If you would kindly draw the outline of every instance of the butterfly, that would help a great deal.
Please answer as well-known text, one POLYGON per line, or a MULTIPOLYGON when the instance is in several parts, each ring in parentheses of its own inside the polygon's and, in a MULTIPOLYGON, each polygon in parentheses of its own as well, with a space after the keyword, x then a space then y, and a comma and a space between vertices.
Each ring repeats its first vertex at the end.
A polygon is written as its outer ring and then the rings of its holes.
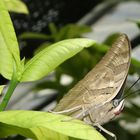
POLYGON ((82 120, 86 123, 94 126, 97 127, 110 135, 116 139, 116 135, 107 130, 102 127, 102 125, 108 122, 122 111, 124 104, 124 99, 121 99, 125 85, 129 69, 131 58, 131 47, 130 42, 126 34, 120 34, 112 46, 98 64, 80 81, 62 98, 54 110, 54 113, 60 113, 68 115, 73 117, 74 118, 82 120))

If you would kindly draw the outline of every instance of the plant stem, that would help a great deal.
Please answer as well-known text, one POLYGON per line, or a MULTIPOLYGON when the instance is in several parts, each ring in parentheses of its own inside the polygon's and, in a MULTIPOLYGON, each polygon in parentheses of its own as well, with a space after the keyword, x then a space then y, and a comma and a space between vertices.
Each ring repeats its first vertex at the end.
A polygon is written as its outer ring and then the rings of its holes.
POLYGON ((6 110, 5 109, 6 107, 12 95, 12 94, 16 87, 19 82, 17 79, 15 74, 13 74, 12 78, 9 85, 8 89, 0 105, 0 111, 6 110))

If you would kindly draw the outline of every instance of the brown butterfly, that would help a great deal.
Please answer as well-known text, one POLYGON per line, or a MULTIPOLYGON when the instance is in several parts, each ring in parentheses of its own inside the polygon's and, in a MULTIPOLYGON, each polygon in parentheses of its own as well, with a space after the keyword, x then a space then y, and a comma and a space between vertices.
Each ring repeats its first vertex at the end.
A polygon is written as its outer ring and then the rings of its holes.
POLYGON ((131 51, 131 46, 128 38, 125 34, 121 34, 106 54, 98 64, 80 81, 61 99, 59 103, 56 107, 54 111, 54 113, 61 113, 72 116, 74 118, 80 119, 84 121, 85 123, 90 124, 97 127, 110 135, 116 139, 116 136, 112 133, 102 127, 103 124, 109 121, 121 112, 124 104, 124 100, 121 100, 121 98, 125 84, 126 79, 127 77, 131 59, 130 53, 131 51))

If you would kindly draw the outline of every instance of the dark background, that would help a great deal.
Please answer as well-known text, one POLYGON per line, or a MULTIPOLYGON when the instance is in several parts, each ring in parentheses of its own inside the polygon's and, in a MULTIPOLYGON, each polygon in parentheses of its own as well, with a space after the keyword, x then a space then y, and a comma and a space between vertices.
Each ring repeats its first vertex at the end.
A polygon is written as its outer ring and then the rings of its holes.
POLYGON ((11 13, 16 32, 19 34, 23 32, 30 31, 47 33, 47 25, 52 22, 56 24, 58 26, 62 26, 68 23, 75 23, 93 8, 98 4, 104 0, 23 0, 26 4, 29 10, 30 14, 28 15, 24 15, 11 13))

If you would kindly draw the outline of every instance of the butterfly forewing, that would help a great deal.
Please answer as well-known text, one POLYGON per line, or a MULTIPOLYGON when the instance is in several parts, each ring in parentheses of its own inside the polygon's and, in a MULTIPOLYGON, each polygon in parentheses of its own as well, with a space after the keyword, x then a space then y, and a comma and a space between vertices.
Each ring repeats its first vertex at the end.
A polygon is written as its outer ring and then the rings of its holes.
MULTIPOLYGON (((61 99, 59 103, 55 109, 55 111, 60 111, 67 110, 78 107, 78 106, 90 108, 90 105, 93 109, 99 106, 103 106, 104 104, 109 102, 117 95, 126 79, 128 73, 130 62, 130 53, 131 49, 129 41, 126 35, 122 33, 106 54, 98 64, 80 81, 61 99)), ((81 107, 79 111, 78 109, 76 114, 81 112, 82 108, 81 107)))

